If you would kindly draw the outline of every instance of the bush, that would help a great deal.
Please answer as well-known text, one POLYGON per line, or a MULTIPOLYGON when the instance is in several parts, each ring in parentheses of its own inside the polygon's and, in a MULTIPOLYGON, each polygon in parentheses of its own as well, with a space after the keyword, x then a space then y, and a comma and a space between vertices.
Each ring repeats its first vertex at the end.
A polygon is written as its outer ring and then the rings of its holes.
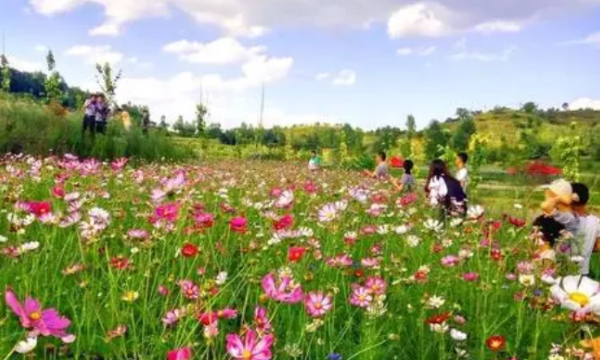
POLYGON ((146 137, 139 128, 133 128, 129 131, 125 130, 120 122, 115 121, 109 122, 106 135, 98 134, 93 138, 89 133, 82 134, 82 114, 78 112, 73 113, 57 111, 56 107, 44 107, 31 100, 20 100, 12 96, 2 95, 0 99, 0 151, 4 153, 17 151, 35 155, 40 155, 73 153, 83 157, 94 157, 107 160, 123 157, 132 157, 150 161, 169 160, 181 160, 193 157, 195 153, 189 149, 178 146, 169 138, 160 132, 151 131, 146 137))

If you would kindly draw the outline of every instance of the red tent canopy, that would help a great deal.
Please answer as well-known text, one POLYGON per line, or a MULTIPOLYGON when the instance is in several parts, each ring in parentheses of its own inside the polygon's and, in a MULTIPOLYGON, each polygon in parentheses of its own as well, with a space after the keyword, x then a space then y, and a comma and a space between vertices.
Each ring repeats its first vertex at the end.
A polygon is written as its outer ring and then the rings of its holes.
POLYGON ((395 156, 393 156, 390 161, 391 166, 394 168, 400 168, 403 166, 404 162, 404 161, 401 157, 395 156))

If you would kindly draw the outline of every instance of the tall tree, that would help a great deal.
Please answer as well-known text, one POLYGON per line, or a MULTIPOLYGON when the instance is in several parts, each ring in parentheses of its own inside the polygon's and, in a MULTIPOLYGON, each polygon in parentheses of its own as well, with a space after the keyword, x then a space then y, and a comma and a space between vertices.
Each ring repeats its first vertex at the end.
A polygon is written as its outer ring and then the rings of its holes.
POLYGON ((168 124, 166 121, 166 119, 165 115, 162 115, 160 120, 159 127, 162 130, 168 130, 169 125, 168 124))
POLYGON ((59 73, 56 69, 56 62, 52 51, 50 49, 46 57, 48 72, 48 76, 45 82, 45 90, 46 96, 49 101, 60 101, 62 97, 62 92, 61 88, 62 78, 59 73))
POLYGON ((407 136, 409 140, 409 141, 413 139, 416 133, 416 122, 414 117, 411 113, 411 115, 408 115, 406 122, 407 132, 407 136))
POLYGON ((196 105, 196 126, 197 136, 202 137, 204 133, 206 125, 206 122, 205 118, 208 112, 208 110, 206 106, 200 103, 196 105))
POLYGON ((449 136, 447 132, 443 130, 440 124, 437 120, 433 120, 425 132, 426 145, 425 146, 425 154, 429 161, 439 157, 442 153, 443 149, 447 146, 448 142, 449 136))
POLYGON ((101 89, 108 99, 109 103, 114 103, 117 86, 118 82, 122 76, 122 71, 120 70, 113 77, 113 70, 110 64, 107 61, 104 65, 96 64, 96 72, 97 70, 96 78, 97 82, 101 89))
POLYGON ((476 132, 476 128, 474 119, 470 115, 460 121, 452 137, 451 144, 454 150, 458 152, 466 151, 468 147, 471 136, 476 132))
POLYGON ((8 60, 4 54, 0 55, 1 74, 2 81, 0 89, 5 92, 10 92, 12 75, 8 60))
POLYGON ((536 103, 529 101, 531 102, 526 102, 526 103, 522 105, 521 110, 522 111, 528 114, 533 114, 537 112, 538 110, 538 106, 536 103))

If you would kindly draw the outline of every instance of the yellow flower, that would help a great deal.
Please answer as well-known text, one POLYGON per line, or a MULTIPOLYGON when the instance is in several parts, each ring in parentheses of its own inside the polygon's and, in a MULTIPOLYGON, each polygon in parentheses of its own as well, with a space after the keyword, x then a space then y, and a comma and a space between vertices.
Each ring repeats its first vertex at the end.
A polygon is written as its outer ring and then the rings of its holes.
POLYGON ((138 299, 139 295, 139 293, 135 291, 126 291, 122 297, 122 300, 128 302, 133 302, 138 299))

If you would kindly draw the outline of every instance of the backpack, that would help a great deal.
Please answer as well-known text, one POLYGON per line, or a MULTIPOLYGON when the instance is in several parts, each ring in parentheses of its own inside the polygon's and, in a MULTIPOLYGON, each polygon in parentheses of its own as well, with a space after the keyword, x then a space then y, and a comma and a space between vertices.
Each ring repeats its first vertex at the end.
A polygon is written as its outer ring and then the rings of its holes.
POLYGON ((447 211, 454 215, 462 215, 466 214, 467 209, 466 205, 467 195, 461 185, 459 181, 453 178, 443 177, 445 183, 447 188, 447 194, 444 198, 443 204, 447 211))

